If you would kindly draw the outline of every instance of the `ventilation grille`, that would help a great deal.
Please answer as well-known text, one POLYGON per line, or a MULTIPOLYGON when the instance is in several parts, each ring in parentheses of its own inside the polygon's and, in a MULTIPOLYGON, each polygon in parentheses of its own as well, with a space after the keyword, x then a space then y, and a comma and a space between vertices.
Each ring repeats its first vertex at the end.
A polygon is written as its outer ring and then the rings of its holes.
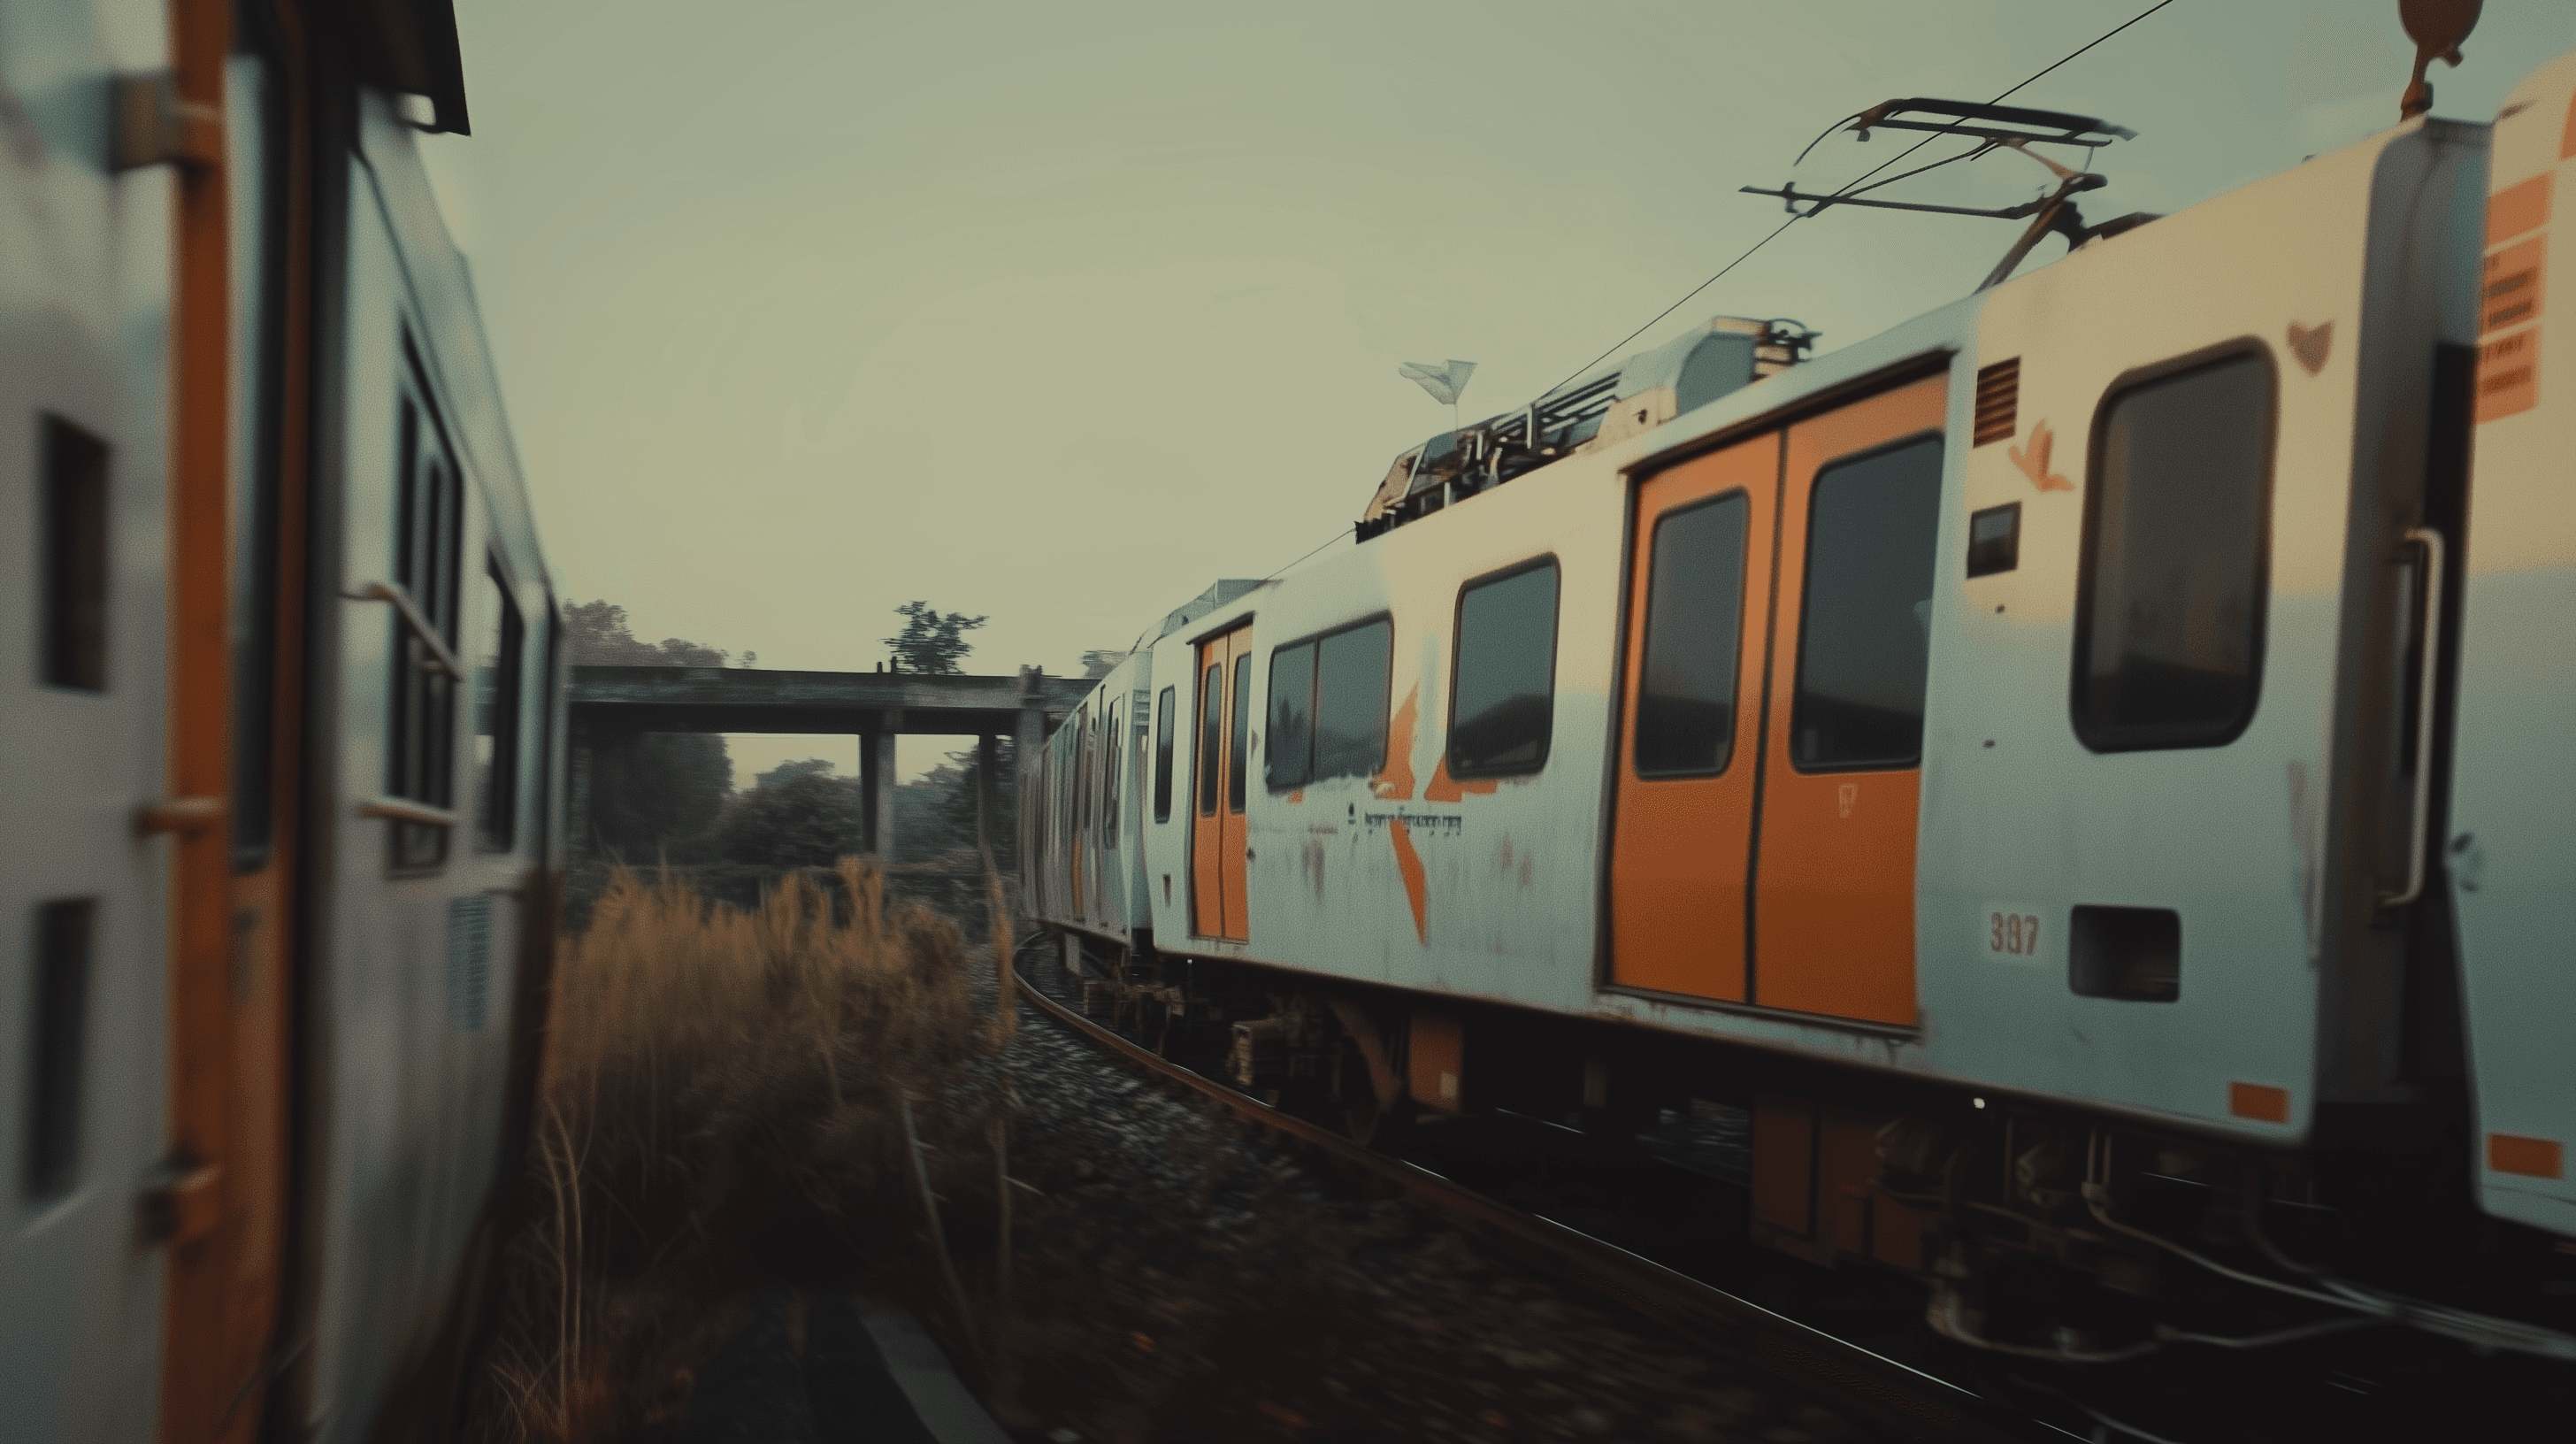
POLYGON ((1978 371, 1972 445, 1979 446, 2011 438, 2016 432, 2019 360, 2015 357, 1986 366, 1978 371))

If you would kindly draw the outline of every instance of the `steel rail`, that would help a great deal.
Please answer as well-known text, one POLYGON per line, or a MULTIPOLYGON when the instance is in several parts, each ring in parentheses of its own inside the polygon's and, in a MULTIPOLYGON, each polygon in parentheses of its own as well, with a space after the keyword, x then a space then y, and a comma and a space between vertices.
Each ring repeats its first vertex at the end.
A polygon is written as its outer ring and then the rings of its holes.
POLYGON ((1160 1055, 1052 998, 1014 968, 1012 977, 1022 995, 1048 1017, 1158 1080, 1188 1089, 1275 1133, 1285 1135, 1342 1165, 1389 1181, 1412 1203, 1499 1252, 1667 1328, 1690 1343, 1753 1363, 1859 1415, 1888 1438, 1927 1441, 2024 1441, 2034 1437, 2024 1418, 1949 1382, 1835 1337, 1589 1235, 1467 1189, 1423 1168, 1355 1143, 1329 1129, 1286 1113, 1160 1055))

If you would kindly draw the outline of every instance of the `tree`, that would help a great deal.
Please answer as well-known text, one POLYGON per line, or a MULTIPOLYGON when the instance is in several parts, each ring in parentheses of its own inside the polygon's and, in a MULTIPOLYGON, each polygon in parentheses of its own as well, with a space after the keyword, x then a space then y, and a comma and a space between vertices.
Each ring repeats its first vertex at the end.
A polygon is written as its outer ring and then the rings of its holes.
POLYGON ((894 654, 895 670, 935 675, 956 675, 962 670, 959 663, 973 648, 961 638, 964 632, 982 627, 989 618, 953 613, 943 615, 924 601, 915 600, 894 609, 908 620, 902 633, 882 641, 894 654))
POLYGON ((1097 680, 1106 677, 1133 652, 1127 649, 1091 649, 1082 653, 1083 680, 1097 680))
MULTIPOLYGON (((633 864, 697 861, 706 848, 709 834, 732 791, 732 766, 723 736, 671 733, 610 733, 595 740, 590 759, 588 818, 584 820, 598 846, 633 864)), ((565 604, 563 637, 568 664, 723 667, 729 658, 723 650, 673 637, 649 644, 633 636, 625 609, 602 600, 565 604)))
POLYGON ((760 784, 728 805, 714 836, 716 849, 726 861, 772 868, 829 867, 839 858, 864 851, 866 821, 857 779, 831 776, 832 764, 820 758, 788 763, 760 775, 760 784))

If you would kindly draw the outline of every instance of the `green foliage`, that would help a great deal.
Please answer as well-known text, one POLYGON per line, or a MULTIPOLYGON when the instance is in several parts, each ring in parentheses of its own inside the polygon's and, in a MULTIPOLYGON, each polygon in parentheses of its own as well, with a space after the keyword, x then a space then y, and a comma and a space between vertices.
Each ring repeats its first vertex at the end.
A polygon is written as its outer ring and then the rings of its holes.
POLYGON ((775 868, 830 867, 841 857, 857 855, 865 849, 866 822, 858 780, 830 775, 832 764, 819 758, 787 763, 760 775, 760 785, 729 804, 712 838, 715 852, 728 862, 775 868))
MULTIPOLYGON (((976 753, 972 748, 946 754, 948 760, 917 780, 901 785, 896 792, 895 840, 898 860, 915 863, 958 855, 975 856, 977 847, 977 790, 980 772, 976 753)), ((998 737, 992 817, 987 819, 985 829, 998 868, 1007 873, 1016 867, 1016 798, 1013 740, 998 737)))
POLYGON ((1108 676, 1133 652, 1123 649, 1093 649, 1084 651, 1082 655, 1083 680, 1097 680, 1108 676))
MULTIPOLYGON (((732 766, 723 736, 671 733, 610 733, 594 738, 587 784, 590 843, 611 856, 639 865, 706 861, 708 837, 732 791, 732 766)), ((601 665, 722 667, 729 658, 722 650, 674 637, 648 644, 633 636, 625 609, 602 600, 565 605, 563 638, 568 662, 576 666, 601 665)))
POLYGON ((989 618, 981 616, 968 617, 961 613, 942 614, 924 601, 914 600, 894 609, 908 620, 900 635, 882 640, 894 655, 895 670, 934 675, 953 675, 961 672, 960 662, 973 648, 961 638, 964 632, 982 627, 989 618))

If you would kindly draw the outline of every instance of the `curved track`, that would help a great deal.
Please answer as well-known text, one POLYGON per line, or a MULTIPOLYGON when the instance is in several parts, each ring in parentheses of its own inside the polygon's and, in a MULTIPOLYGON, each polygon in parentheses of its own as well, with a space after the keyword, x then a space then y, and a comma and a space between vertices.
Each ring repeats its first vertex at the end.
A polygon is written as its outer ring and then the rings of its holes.
POLYGON ((1658 1323, 1696 1346, 1743 1359, 1834 1399, 1837 1406, 1866 1421, 1884 1438, 1933 1441, 2018 1441, 2039 1437, 2033 1422, 1941 1379, 1852 1344, 1578 1231, 1465 1188, 1420 1167, 1351 1142, 1337 1133, 1277 1109, 1162 1056, 1053 999, 1015 969, 1013 980, 1022 996, 1051 1019, 1167 1085, 1190 1090, 1348 1170, 1370 1175, 1396 1187, 1409 1203, 1507 1256, 1658 1323))

